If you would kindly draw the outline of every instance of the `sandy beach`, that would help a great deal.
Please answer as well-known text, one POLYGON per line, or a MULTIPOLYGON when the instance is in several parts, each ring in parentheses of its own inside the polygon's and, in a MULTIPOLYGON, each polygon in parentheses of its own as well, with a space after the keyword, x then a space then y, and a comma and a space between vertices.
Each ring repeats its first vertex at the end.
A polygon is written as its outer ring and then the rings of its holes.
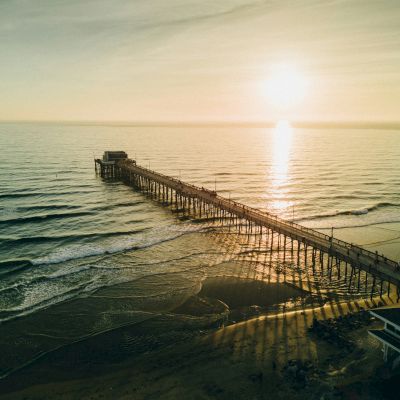
MULTIPOLYGON (((122 327, 61 348, 46 355, 34 363, 4 379, 0 387, 3 399, 140 399, 273 399, 367 398, 361 396, 366 390, 371 399, 378 399, 380 394, 371 392, 372 382, 384 378, 375 374, 377 368, 384 370, 379 344, 368 336, 366 327, 377 325, 375 321, 365 324, 356 322, 350 329, 346 329, 346 314, 361 315, 360 311, 382 304, 393 304, 393 300, 388 298, 336 303, 327 303, 323 306, 310 309, 273 313, 235 323, 224 318, 229 325, 215 329, 201 330, 186 336, 176 336, 177 340, 161 345, 156 344, 157 324, 153 324, 154 334, 154 343, 148 342, 142 352, 124 354, 123 347, 127 337, 135 331, 138 336, 138 327, 122 327), (351 348, 346 349, 329 339, 319 337, 309 330, 315 319, 333 324, 338 323, 351 348)), ((218 310, 223 321, 227 306, 223 301, 200 297, 189 301, 177 308, 177 313, 195 314, 204 317, 218 310)), ((232 289, 233 280, 213 279, 205 285, 202 294, 211 292, 218 285, 225 301, 229 301, 229 294, 232 289)), ((255 294, 261 283, 243 281, 236 283, 254 290, 241 290, 242 306, 258 300, 255 294)), ((152 329, 147 325, 143 325, 144 332, 152 329)), ((293 287, 288 291, 293 294, 293 287)))

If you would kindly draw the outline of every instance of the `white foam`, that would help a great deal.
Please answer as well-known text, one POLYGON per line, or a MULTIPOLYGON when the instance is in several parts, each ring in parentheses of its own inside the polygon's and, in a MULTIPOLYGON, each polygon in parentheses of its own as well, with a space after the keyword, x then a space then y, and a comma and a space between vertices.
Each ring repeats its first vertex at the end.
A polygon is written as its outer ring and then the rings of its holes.
POLYGON ((355 215, 359 215, 368 214, 369 210, 367 208, 363 208, 363 209, 356 210, 352 210, 351 213, 351 214, 355 215))
POLYGON ((140 249, 153 246, 157 244, 177 238, 185 234, 201 230, 203 228, 188 225, 184 227, 181 226, 163 227, 154 228, 141 234, 130 235, 114 238, 107 239, 99 243, 77 244, 66 246, 56 250, 48 255, 31 260, 33 265, 48 264, 55 264, 72 260, 107 254, 112 254, 127 251, 135 248, 140 249))

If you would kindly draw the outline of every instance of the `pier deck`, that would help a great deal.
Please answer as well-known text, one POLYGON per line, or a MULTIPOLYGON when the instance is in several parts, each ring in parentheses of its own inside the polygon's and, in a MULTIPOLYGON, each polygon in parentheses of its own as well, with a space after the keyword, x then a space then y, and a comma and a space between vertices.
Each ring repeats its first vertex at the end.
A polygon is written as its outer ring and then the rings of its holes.
POLYGON ((135 161, 127 159, 116 162, 111 171, 109 165, 105 166, 101 159, 96 159, 96 171, 98 165, 102 176, 121 179, 128 184, 156 194, 165 200, 175 198, 176 203, 195 211, 204 205, 211 206, 213 210, 229 215, 258 227, 265 228, 284 236, 286 241, 286 237, 298 242, 298 251, 301 245, 306 252, 308 247, 320 251, 320 255, 328 254, 328 267, 330 261, 332 266, 334 260, 345 263, 350 265, 352 270, 351 281, 353 274, 353 269, 365 271, 373 276, 373 286, 377 277, 381 282, 381 289, 383 281, 395 285, 398 289, 400 285, 400 272, 398 263, 383 256, 365 249, 361 247, 326 235, 318 231, 283 219, 271 214, 245 205, 219 195, 215 192, 176 179, 137 165, 135 161))

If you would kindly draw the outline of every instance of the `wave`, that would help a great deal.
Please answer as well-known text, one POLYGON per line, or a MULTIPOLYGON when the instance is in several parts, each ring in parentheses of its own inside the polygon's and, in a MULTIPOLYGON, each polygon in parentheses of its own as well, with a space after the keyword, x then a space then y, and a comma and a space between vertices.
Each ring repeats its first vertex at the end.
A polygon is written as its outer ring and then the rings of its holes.
POLYGON ((0 271, 6 268, 18 266, 27 266, 31 265, 31 263, 29 259, 14 259, 12 260, 0 261, 0 271))
POLYGON ((48 275, 41 275, 33 277, 27 280, 21 281, 10 286, 0 289, 0 292, 3 297, 6 293, 15 291, 19 292, 26 288, 31 288, 33 284, 38 284, 67 277, 71 275, 76 275, 94 268, 92 265, 85 264, 78 267, 79 268, 73 267, 75 268, 64 269, 60 270, 48 275))
MULTIPOLYGON (((65 213, 42 215, 27 217, 22 216, 17 218, 12 218, 5 220, 0 220, 0 223, 13 223, 37 221, 67 217, 81 216, 93 214, 99 211, 113 210, 117 208, 128 207, 135 207, 147 203, 144 201, 130 201, 128 202, 121 202, 102 206, 86 207, 90 210, 73 213, 65 213)), ((64 210, 66 211, 71 210, 82 209, 82 205, 39 205, 35 206, 28 206, 6 207, 0 207, 0 210, 4 210, 4 215, 10 214, 14 214, 18 212, 32 212, 64 210)))
POLYGON ((11 199, 23 197, 35 196, 48 195, 48 193, 38 192, 32 192, 30 193, 12 193, 0 194, 0 198, 5 199, 11 199))
POLYGON ((359 209, 347 210, 341 211, 337 211, 332 213, 322 214, 313 215, 302 218, 296 220, 296 222, 315 220, 335 217, 345 215, 363 215, 376 210, 389 207, 400 207, 400 205, 395 203, 387 202, 381 202, 371 206, 359 209))
POLYGON ((375 205, 368 208, 369 211, 373 211, 379 209, 379 208, 392 207, 400 207, 400 204, 396 203, 386 202, 380 202, 375 205))
MULTIPOLYGON (((127 282, 136 282, 150 277, 168 275, 175 275, 175 273, 170 271, 154 272, 149 270, 145 275, 140 274, 134 278, 130 275, 121 279, 104 281, 99 275, 86 275, 87 280, 80 278, 78 286, 75 284, 71 287, 64 286, 65 290, 61 292, 52 293, 51 291, 44 291, 52 296, 40 299, 35 303, 11 305, 4 309, 0 309, 0 323, 8 321, 18 317, 32 313, 41 309, 58 303, 83 293, 90 293, 98 289, 127 282)), ((91 270, 104 269, 100 266, 86 263, 76 267, 63 268, 48 275, 40 275, 24 281, 16 283, 0 290, 0 295, 6 298, 11 298, 16 294, 24 293, 25 290, 30 291, 35 291, 35 285, 46 285, 53 281, 57 281, 64 278, 68 279, 72 274, 76 283, 76 275, 91 270)), ((204 269, 202 265, 186 270, 191 272, 195 269, 204 269)), ((144 297, 158 297, 162 292, 153 295, 149 294, 144 297)), ((172 258, 165 262, 171 262, 176 260, 172 258)), ((132 297, 143 297, 141 296, 129 296, 132 297)), ((116 269, 106 267, 105 269, 116 269)), ((63 283, 58 281, 58 285, 63 283)), ((169 293, 169 291, 163 293, 169 293)))
POLYGON ((121 207, 132 207, 144 204, 148 204, 149 203, 141 200, 132 199, 132 201, 127 202, 115 203, 107 205, 94 207, 92 210, 97 211, 103 211, 112 210, 121 207))
POLYGON ((25 212, 38 211, 46 211, 51 210, 49 211, 58 210, 69 210, 78 209, 82 207, 79 205, 66 205, 68 204, 63 205, 59 205, 55 204, 57 205, 52 205, 22 206, 18 206, 14 209, 16 209, 19 211, 25 212))
POLYGON ((90 211, 83 211, 81 212, 62 213, 54 214, 49 214, 33 216, 28 216, 8 219, 4 220, 0 220, 0 225, 11 224, 15 225, 16 224, 36 222, 40 222, 53 220, 67 218, 72 218, 93 215, 94 213, 90 211))
MULTIPOLYGON (((32 313, 48 307, 50 306, 73 298, 80 294, 83 291, 89 291, 97 289, 97 286, 90 287, 91 282, 86 282, 82 284, 69 289, 61 293, 55 295, 49 298, 46 298, 34 304, 28 306, 22 307, 21 306, 12 308, 7 310, 0 310, 0 324, 32 313)), ((9 288, 15 290, 19 290, 16 288, 9 288)))
POLYGON ((0 198, 3 199, 13 199, 23 197, 29 197, 44 196, 48 197, 61 196, 69 195, 84 194, 94 194, 99 192, 96 190, 82 190, 80 191, 75 191, 53 192, 40 192, 18 193, 10 193, 0 194, 0 198))
MULTIPOLYGON (((119 270, 125 270, 130 267, 119 265, 108 266, 88 262, 77 265, 64 267, 49 274, 34 276, 4 288, 0 289, 1 296, 5 296, 6 294, 15 292, 20 293, 20 291, 35 284, 39 284, 72 276, 76 277, 77 274, 84 273, 93 270, 110 270, 114 271, 119 270)), ((142 266, 152 266, 161 265, 167 263, 171 263, 175 261, 179 261, 205 255, 209 255, 211 253, 199 252, 195 252, 181 257, 171 258, 156 262, 139 263, 134 265, 137 267, 142 266)), ((13 265, 19 261, 21 266, 26 267, 35 265, 29 260, 11 260, 8 264, 13 265)), ((180 270, 180 272, 190 272, 199 269, 203 269, 204 265, 199 265, 199 266, 188 268, 184 270, 180 270)), ((173 274, 173 272, 169 271, 155 273, 152 270, 151 277, 157 276, 173 274)), ((136 281, 148 277, 147 275, 141 275, 133 279, 129 277, 130 282, 136 281)), ((108 286, 115 283, 109 282, 103 286, 108 286)), ((214 253, 218 255, 223 253, 214 253)), ((10 274, 15 271, 9 271, 10 274)))
POLYGON ((9 274, 11 274, 18 271, 32 267, 33 265, 29 259, 16 259, 12 260, 0 261, 0 276, 4 277, 5 276, 9 274))
POLYGON ((31 260, 32 264, 36 265, 45 264, 57 264, 63 262, 95 256, 120 253, 139 250, 155 246, 178 238, 196 231, 194 230, 176 232, 168 236, 153 238, 143 243, 143 237, 127 237, 126 240, 111 244, 106 245, 96 244, 73 245, 64 247, 46 256, 31 260))
POLYGON ((18 246, 22 244, 39 243, 59 241, 70 241, 81 240, 91 238, 97 239, 104 238, 109 238, 117 236, 131 235, 145 232, 151 228, 142 228, 140 229, 124 231, 98 232, 69 235, 38 236, 15 238, 12 239, 8 238, 0 238, 0 242, 2 246, 7 247, 14 246, 18 246))
MULTIPOLYGON (((364 223, 358 224, 354 224, 348 223, 350 224, 335 225, 335 229, 357 228, 364 227, 379 225, 394 223, 400 223, 400 220, 395 220, 391 218, 387 219, 384 219, 380 221, 372 221, 364 223)), ((332 228, 332 225, 327 225, 325 226, 316 226, 311 228, 315 229, 322 230, 326 229, 327 230, 332 228)))

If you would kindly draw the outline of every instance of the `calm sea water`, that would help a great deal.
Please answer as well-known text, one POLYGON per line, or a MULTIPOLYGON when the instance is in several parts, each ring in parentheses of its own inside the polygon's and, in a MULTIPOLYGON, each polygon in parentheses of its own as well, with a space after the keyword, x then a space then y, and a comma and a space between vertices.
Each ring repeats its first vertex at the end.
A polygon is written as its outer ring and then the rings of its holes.
MULTIPOLYGON (((168 311, 200 290, 202 280, 208 276, 231 273, 225 262, 237 258, 237 252, 229 253, 204 225, 177 219, 174 214, 123 184, 106 182, 95 176, 93 158, 102 155, 103 150, 124 150, 140 164, 195 184, 217 190, 220 194, 327 232, 333 227, 335 236, 363 245, 398 260, 400 256, 400 132, 393 130, 361 129, 294 129, 282 122, 276 128, 192 126, 179 127, 93 126, 43 124, 3 124, 0 128, 0 320, 8 323, 18 317, 20 321, 65 300, 95 296, 99 288, 126 287, 124 302, 117 306, 113 302, 113 318, 97 317, 104 309, 87 311, 85 333, 107 329, 135 318, 143 319, 155 312, 168 311)), ((118 298, 119 294, 108 292, 103 298, 118 298)))

